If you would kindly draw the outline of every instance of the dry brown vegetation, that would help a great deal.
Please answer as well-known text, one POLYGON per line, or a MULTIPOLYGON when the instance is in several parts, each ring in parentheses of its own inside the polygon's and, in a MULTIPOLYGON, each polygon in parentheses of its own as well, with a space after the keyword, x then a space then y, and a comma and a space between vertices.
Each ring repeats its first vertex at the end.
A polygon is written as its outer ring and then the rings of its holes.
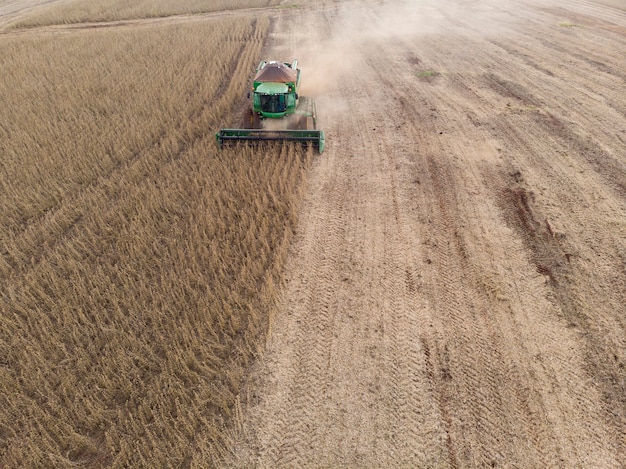
POLYGON ((182 2, 175 0, 143 0, 139 1, 125 0, 110 0, 98 2, 86 2, 82 0, 70 0, 70 1, 37 10, 23 19, 14 24, 18 27, 26 27, 87 22, 97 22, 129 19, 161 17, 184 14, 194 14, 247 8, 264 7, 278 4, 279 0, 189 0, 182 2))
POLYGON ((248 366, 258 352, 273 311, 275 288, 295 222, 295 211, 309 157, 291 147, 273 152, 269 158, 249 149, 217 150, 213 132, 232 116, 258 58, 270 24, 267 16, 244 15, 196 22, 188 25, 168 24, 33 35, 9 34, 0 37, 0 262, 0 467, 204 467, 223 458, 224 442, 238 410, 239 392, 248 366))

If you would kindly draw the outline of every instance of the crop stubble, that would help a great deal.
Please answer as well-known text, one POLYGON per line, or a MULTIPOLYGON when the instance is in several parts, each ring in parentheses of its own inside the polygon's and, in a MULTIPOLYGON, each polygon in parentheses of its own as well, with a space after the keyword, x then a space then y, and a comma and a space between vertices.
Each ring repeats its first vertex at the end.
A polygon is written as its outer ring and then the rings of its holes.
POLYGON ((275 53, 288 55, 304 49, 314 64, 326 66, 327 82, 318 84, 320 117, 329 139, 324 157, 314 165, 287 274, 288 282, 266 354, 257 370, 259 403, 247 411, 234 464, 266 467, 621 467, 626 457, 625 321, 626 287, 624 264, 626 237, 624 73, 625 13, 588 2, 479 2, 321 2, 295 24, 284 18, 276 28, 275 53))

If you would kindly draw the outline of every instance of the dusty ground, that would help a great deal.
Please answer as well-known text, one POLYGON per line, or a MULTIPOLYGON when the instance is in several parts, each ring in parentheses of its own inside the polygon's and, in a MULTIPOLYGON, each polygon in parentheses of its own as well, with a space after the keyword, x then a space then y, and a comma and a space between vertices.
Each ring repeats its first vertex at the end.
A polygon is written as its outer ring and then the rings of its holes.
POLYGON ((327 133, 328 149, 315 163, 281 301, 282 305, 249 396, 253 403, 244 414, 241 437, 234 447, 234 464, 263 467, 625 467, 626 448, 626 13, 588 1, 346 1, 320 0, 278 16, 270 52, 280 59, 299 58, 307 93, 317 97, 320 120, 327 133))

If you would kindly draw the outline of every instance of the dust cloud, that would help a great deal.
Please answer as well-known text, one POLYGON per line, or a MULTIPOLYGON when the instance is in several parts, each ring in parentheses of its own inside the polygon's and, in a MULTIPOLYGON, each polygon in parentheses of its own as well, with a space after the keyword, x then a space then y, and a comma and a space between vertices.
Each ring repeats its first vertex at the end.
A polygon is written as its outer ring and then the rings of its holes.
POLYGON ((276 119, 266 118, 268 119, 263 119, 262 124, 262 128, 265 130, 269 130, 276 131, 285 130, 285 121, 282 120, 284 119, 276 119))
POLYGON ((388 37, 409 38, 414 35, 428 33, 440 22, 437 11, 426 4, 398 0, 393 1, 365 2, 356 1, 339 3, 327 13, 329 20, 325 27, 318 29, 308 38, 303 38, 302 43, 297 45, 296 53, 299 59, 304 74, 302 92, 313 96, 317 96, 337 89, 343 80, 357 72, 362 65, 363 57, 367 55, 367 48, 380 39, 388 37))
MULTIPOLYGON (((324 14, 325 22, 302 27, 303 33, 286 47, 285 60, 298 59, 303 75, 300 94, 313 97, 318 101, 318 109, 323 102, 322 120, 326 121, 346 112, 348 104, 338 92, 344 80, 359 80, 359 70, 367 66, 368 50, 384 39, 395 38, 399 42, 409 42, 420 36, 438 34, 445 30, 450 32, 451 18, 459 18, 476 25, 477 34, 495 33, 503 26, 490 4, 464 6, 444 4, 435 0, 381 0, 375 1, 354 0, 338 2, 328 2, 324 14)), ((297 21, 300 15, 296 12, 289 21, 297 21)), ((458 28, 467 34, 467 28, 458 28)), ((380 67, 385 67, 385 62, 381 61, 380 67)))

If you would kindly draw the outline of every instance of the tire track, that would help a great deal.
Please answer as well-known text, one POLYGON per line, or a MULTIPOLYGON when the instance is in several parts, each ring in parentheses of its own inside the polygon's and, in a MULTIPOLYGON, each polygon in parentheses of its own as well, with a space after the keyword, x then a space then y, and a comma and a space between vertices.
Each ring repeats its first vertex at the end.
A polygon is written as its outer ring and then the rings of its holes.
MULTIPOLYGON (((537 443, 536 447, 540 449, 540 453, 539 458, 544 461, 550 461, 549 455, 558 454, 558 451, 553 451, 552 449, 548 449, 541 451, 541 446, 545 445, 547 440, 545 432, 539 426, 538 429, 539 430, 533 440, 537 443)), ((475 278, 475 269, 470 268, 467 269, 469 273, 468 278, 475 278)), ((442 184, 442 186, 447 187, 459 187, 459 185, 449 181, 447 184, 442 184)), ((523 407, 528 408, 527 401, 528 403, 528 397, 520 400, 524 404, 523 407)), ((464 253, 463 245, 458 244, 459 248, 458 253, 464 253)), ((488 113, 493 111, 486 106, 486 112, 488 113)), ((445 97, 441 96, 440 95, 440 99, 445 102, 445 97)), ((574 446, 573 440, 569 442, 570 445, 574 446)), ((461 232, 467 230, 460 227, 461 232)), ((440 229, 437 229, 435 231, 439 233, 440 229)), ((448 128, 443 127, 447 132, 448 128)), ((449 204, 452 205, 460 205, 457 203, 455 204, 449 204)), ((441 117, 439 113, 437 117, 441 117)), ((462 254, 463 258, 466 254, 462 254)), ((493 177, 492 179, 486 178, 493 181, 493 177)), ((442 225, 447 227, 447 224, 442 225)), ((438 246, 441 243, 437 243, 438 246)), ((492 340, 491 336, 489 340, 492 340)), ((485 139, 487 137, 482 137, 485 139)), ((557 461, 552 461, 555 463, 557 461)), ((521 413, 524 415, 524 412, 521 413)), ((443 132, 439 132, 440 134, 443 132)), ((451 283, 454 284, 454 282, 451 283)), ((435 108, 430 108, 433 109, 435 108)), ((455 334, 450 334, 453 335, 455 334)), ((581 454, 583 453, 578 453, 581 454)))
MULTIPOLYGON (((438 349, 437 342, 446 341, 440 337, 430 340, 422 337, 431 379, 439 389, 439 406, 442 410, 448 434, 447 441, 449 459, 452 466, 459 465, 457 454, 461 450, 464 461, 475 457, 459 441, 452 441, 452 434, 464 435, 458 440, 467 440, 470 436, 458 430, 454 431, 455 423, 450 416, 460 412, 453 404, 460 391, 471 395, 474 389, 484 389, 487 381, 489 391, 475 402, 475 406, 469 406, 471 418, 475 421, 483 440, 488 436, 500 434, 505 414, 497 389, 504 365, 498 345, 498 336, 489 322, 481 320, 480 312, 488 308, 479 298, 469 293, 473 290, 466 280, 474 278, 476 274, 469 260, 468 250, 458 227, 453 220, 460 217, 450 213, 450 208, 460 205, 451 191, 459 185, 453 181, 451 173, 442 167, 441 161, 445 161, 444 151, 436 150, 439 155, 437 159, 427 153, 425 167, 419 173, 427 176, 432 185, 429 199, 435 202, 429 215, 431 232, 442 234, 426 242, 434 247, 434 255, 428 259, 428 265, 436 265, 437 284, 445 291, 437 293, 437 304, 445 305, 446 329, 445 337, 453 337, 448 342, 462 344, 460 373, 455 376, 462 381, 461 385, 452 383, 448 345, 444 345, 445 355, 433 354, 430 342, 434 343, 434 350, 438 349), (490 370, 476 368, 476 364, 491 363, 497 363, 489 366, 490 370), (476 316, 467 317, 468 305, 470 311, 476 310, 476 316), (474 344, 467 343, 466 336, 473 337, 474 344), (435 379, 434 368, 442 370, 435 379), (464 360, 463 357, 472 357, 472 361, 464 360), (434 356, 438 366, 432 365, 434 356), (484 405, 489 401, 489 409, 484 405)), ((488 440, 478 444, 484 453, 474 464, 491 464, 496 462, 497 454, 489 455, 490 449, 497 446, 495 440, 488 440)), ((410 100, 411 91, 397 98, 401 103, 410 100)), ((390 56, 391 51, 385 50, 381 55, 390 56)), ((415 117, 415 121, 423 122, 423 118, 415 117)))
MULTIPOLYGON (((353 69, 342 76, 341 85, 317 104, 320 111, 337 101, 347 110, 328 124, 329 149, 316 165, 288 275, 309 279, 285 289, 285 302, 291 306, 329 270, 337 272, 330 299, 313 293, 296 324, 287 316, 274 330, 303 330, 326 337, 309 338, 314 354, 297 356, 321 371, 311 380, 302 365, 300 379, 313 389, 302 405, 297 391, 285 391, 288 361, 272 363, 277 352, 288 356, 290 340, 276 336, 260 375, 273 377, 263 385, 264 402, 249 411, 247 443, 238 464, 265 467, 311 466, 374 467, 577 467, 593 463, 600 467, 620 467, 623 426, 619 417, 609 417, 607 403, 620 404, 617 384, 603 388, 603 377, 590 371, 584 327, 570 325, 552 286, 572 279, 549 276, 556 262, 578 261, 586 241, 577 240, 565 250, 554 250, 569 227, 590 217, 593 204, 571 188, 587 187, 601 208, 586 236, 607 226, 611 207, 620 215, 624 207, 619 193, 578 154, 569 157, 558 133, 546 128, 543 115, 578 117, 579 111, 554 101, 566 77, 555 74, 557 57, 542 47, 535 61, 516 53, 541 43, 541 36, 520 47, 517 36, 497 35, 501 31, 524 31, 524 19, 532 19, 529 29, 540 36, 546 22, 532 5, 518 3, 514 17, 494 4, 484 5, 491 16, 506 15, 503 30, 482 32, 472 16, 453 15, 446 5, 430 4, 429 16, 440 18, 447 34, 382 34, 349 48, 353 69), (327 224, 334 233, 316 246, 330 255, 324 269, 303 247, 324 232, 318 225, 327 224), (532 230, 550 238, 539 263, 535 246, 527 241, 532 230), (326 325, 318 330, 306 324, 319 318, 326 325), (299 418, 310 423, 290 433, 299 418), (277 408, 282 415, 277 425, 271 420, 277 408), (330 200, 344 210, 332 210, 330 200)), ((622 226, 599 237, 610 246, 601 280, 615 276, 617 262, 607 260, 624 248, 622 226)), ((620 320, 606 308, 598 310, 588 327, 624 331, 620 320)), ((594 348, 597 357, 621 363, 619 332, 613 332, 605 349, 594 348)), ((568 294, 599 299, 599 291, 582 288, 588 273, 569 270, 567 275, 576 275, 568 294)), ((600 96, 613 96, 617 83, 608 79, 597 87, 577 73, 571 76, 600 96)), ((594 145, 612 152, 619 147, 607 138, 608 116, 593 135, 594 145)), ((311 27, 332 31, 331 24, 346 13, 340 9, 331 15, 312 15, 311 27)), ((350 14, 358 24, 373 24, 378 11, 351 5, 350 14)), ((623 282, 606 297, 615 310, 623 299, 623 282)), ((295 32, 286 35, 292 48, 299 44, 295 32)), ((602 115, 607 108, 596 104, 592 115, 602 115)), ((574 98, 590 104, 591 92, 574 98)), ((560 35, 543 34, 560 45, 560 35)), ((618 370, 611 362, 601 373, 618 370)), ((322 2, 325 13, 332 2, 322 2)))
MULTIPOLYGON (((366 134, 357 135, 349 129, 371 127, 371 116, 356 112, 333 128, 340 130, 333 138, 333 147, 352 149, 349 153, 335 154, 329 149, 316 173, 322 182, 312 193, 318 201, 311 207, 322 206, 323 230, 338 233, 320 237, 320 249, 333 259, 327 267, 343 273, 329 285, 335 300, 331 312, 335 336, 333 342, 296 360, 307 363, 308 375, 302 377, 303 386, 314 390, 315 399, 302 399, 291 389, 289 400, 295 402, 289 411, 297 419, 309 419, 305 408, 316 409, 318 428, 335 428, 335 433, 323 440, 315 427, 307 436, 297 426, 290 436, 292 450, 263 450, 264 446, 282 439, 281 434, 291 428, 266 429, 269 438, 260 442, 255 459, 260 466, 287 465, 321 465, 386 463, 397 466, 428 461, 440 461, 439 456, 418 451, 410 441, 420 441, 422 449, 439 430, 422 417, 432 409, 423 408, 423 397, 428 394, 422 351, 410 331, 418 326, 414 306, 407 306, 407 292, 416 289, 412 265, 407 265, 406 251, 393 249, 404 230, 398 227, 402 222, 394 164, 385 152, 390 148, 385 144, 380 151, 367 152, 377 147, 378 138, 385 142, 394 138, 386 129, 392 125, 379 122, 377 136, 366 134), (301 458, 304 440, 316 455, 315 462, 301 458), (320 379, 332 383, 327 389, 329 395, 319 396, 320 379), (373 191, 372 197, 362 202, 358 196, 366 187, 373 191), (315 362, 328 374, 311 376, 311 369, 317 369, 315 362), (360 170, 368 165, 373 172, 367 175, 360 170), (369 277, 380 268, 382 276, 369 277), (340 221, 338 226, 330 225, 330 219, 340 221), (345 208, 333 210, 334 203, 345 208), (347 345, 341 338, 351 340, 347 345), (367 243, 367 235, 374 237, 367 243), (353 364, 355 356, 361 359, 353 364)), ((303 245, 299 244, 297 257, 312 263, 310 284, 322 281, 318 260, 304 253, 303 245)), ((308 312, 324 321, 323 305, 317 295, 313 295, 308 312)), ((366 95, 353 97, 353 109, 362 108, 366 95)), ((302 330, 317 335, 329 335, 329 330, 313 330, 302 324, 302 330)), ((317 236, 304 232, 304 239, 317 236)), ((294 292, 290 286, 286 293, 291 296, 294 292)))
MULTIPOLYGON (((513 168, 509 167, 507 173, 516 178, 522 177, 515 168, 535 168, 549 178, 550 183, 538 183, 539 187, 546 187, 551 186, 559 190, 559 194, 552 200, 558 200, 572 207, 572 213, 576 213, 576 207, 585 206, 575 196, 572 192, 572 187, 580 186, 580 182, 570 176, 574 172, 570 170, 571 164, 553 166, 554 162, 563 159, 558 154, 556 159, 547 159, 546 144, 537 144, 543 148, 539 150, 531 149, 532 145, 528 145, 526 134, 537 135, 542 132, 538 127, 531 130, 523 118, 517 118, 513 121, 509 121, 500 115, 498 121, 485 117, 492 113, 492 108, 486 107, 483 111, 484 120, 478 121, 478 127, 490 128, 489 134, 499 140, 498 147, 506 150, 507 155, 533 155, 534 161, 517 161, 513 168), (524 133, 518 132, 514 129, 525 129, 524 133)), ((556 262, 568 262, 572 251, 565 251, 555 255, 542 256, 548 260, 540 262, 537 268, 542 274, 550 274, 552 265, 556 262)), ((541 216, 541 227, 528 221, 523 224, 535 232, 545 224, 544 230, 548 231, 551 237, 559 237, 563 234, 553 227, 548 218, 541 216)), ((519 198, 517 205, 523 214, 531 213, 527 202, 523 202, 525 195, 516 192, 513 196, 519 198)), ((485 178, 492 181, 503 180, 504 176, 485 171, 485 178)), ((598 438, 593 438, 595 447, 601 447, 605 446, 603 441, 598 438)), ((473 100, 480 110, 478 95, 474 94, 473 100)), ((579 222, 583 224, 590 219, 588 214, 583 219, 582 215, 579 222)), ((537 142, 544 142, 551 139, 546 137, 533 140, 537 142)), ((607 240, 607 246, 615 245, 615 240, 607 240)), ((608 296, 621 296, 620 290, 608 296)), ((586 405, 591 405, 588 396, 585 400, 586 405)), ((469 96, 469 88, 465 87, 465 92, 469 96)), ((573 440, 569 444, 573 446, 577 446, 573 440)), ((499 196, 495 194, 494 199, 499 201, 499 196)), ((579 378, 585 380, 584 374, 579 378)), ((555 145, 547 143, 547 147, 555 145)), ((555 282, 551 277, 550 282, 555 282)), ((618 424, 617 429, 622 425, 618 424)))

